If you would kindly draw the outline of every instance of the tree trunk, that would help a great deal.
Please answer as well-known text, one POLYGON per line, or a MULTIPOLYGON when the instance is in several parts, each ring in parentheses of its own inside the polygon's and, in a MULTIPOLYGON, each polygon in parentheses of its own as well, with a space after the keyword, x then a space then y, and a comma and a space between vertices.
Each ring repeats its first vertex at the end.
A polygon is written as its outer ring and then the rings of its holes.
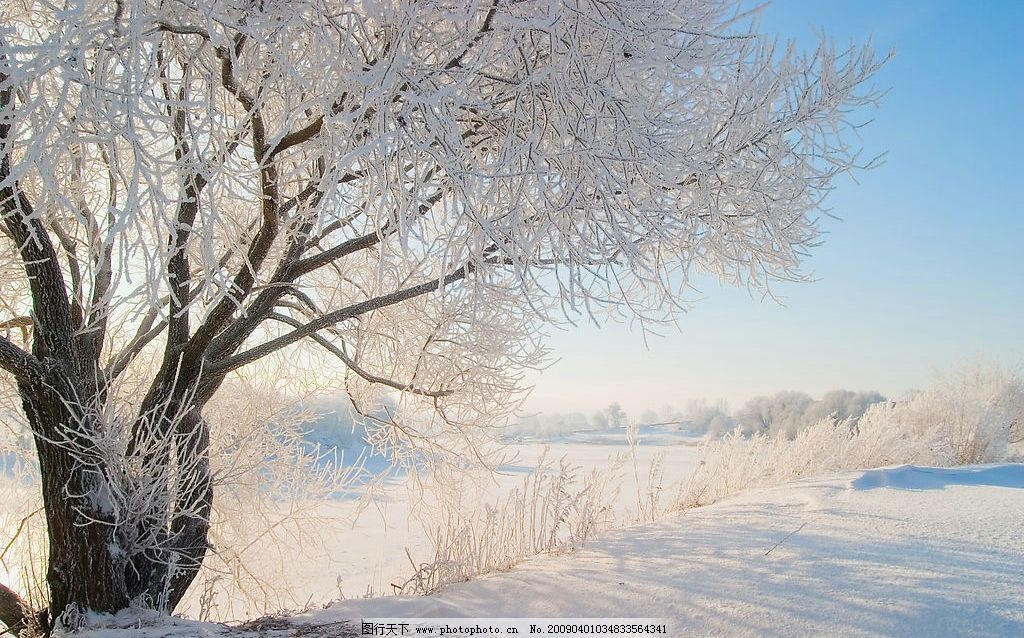
POLYGON ((96 444, 98 429, 109 426, 98 421, 88 406, 100 404, 68 376, 52 369, 45 383, 19 385, 24 410, 33 431, 39 460, 44 505, 48 528, 49 554, 47 581, 50 590, 50 626, 68 607, 112 613, 136 603, 170 613, 178 605, 199 570, 208 547, 209 518, 213 499, 208 453, 209 431, 198 407, 187 405, 172 419, 165 410, 160 420, 168 423, 165 436, 158 436, 120 460, 96 444), (135 512, 128 505, 132 490, 144 487, 157 496, 151 501, 141 497, 149 509, 135 512))
POLYGON ((20 387, 24 410, 33 432, 39 460, 42 492, 47 523, 49 551, 47 582, 49 586, 51 618, 55 618, 71 605, 110 613, 124 608, 130 603, 124 585, 124 562, 117 549, 114 512, 106 488, 104 461, 91 448, 85 435, 91 424, 88 415, 76 411, 81 404, 72 388, 59 374, 52 374, 48 387, 20 387))
MULTIPOLYGON (((161 462, 174 465, 175 473, 174 486, 168 486, 168 508, 161 513, 165 518, 159 530, 137 528, 137 534, 157 533, 159 541, 155 546, 146 547, 132 556, 132 564, 127 576, 132 597, 144 596, 149 606, 169 613, 175 609, 198 573, 208 548, 209 519, 213 501, 213 494, 208 455, 209 439, 208 424, 202 417, 199 409, 192 407, 173 425, 171 437, 173 451, 166 449, 160 451, 161 462)), ((145 521, 136 524, 144 527, 145 521)))

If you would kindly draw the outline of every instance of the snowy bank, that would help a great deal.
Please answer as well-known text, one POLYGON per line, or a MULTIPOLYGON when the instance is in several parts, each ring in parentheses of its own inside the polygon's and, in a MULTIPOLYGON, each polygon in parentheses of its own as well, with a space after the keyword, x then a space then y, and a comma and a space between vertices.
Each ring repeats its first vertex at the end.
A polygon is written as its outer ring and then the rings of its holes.
MULTIPOLYGON (((670 635, 785 636, 808 635, 853 636, 924 636, 929 635, 1024 636, 1024 464, 1006 464, 948 469, 897 467, 796 482, 780 487, 754 490, 650 524, 617 531, 573 554, 537 558, 507 572, 456 585, 430 597, 349 600, 295 617, 292 622, 334 626, 315 635, 342 635, 340 622, 370 617, 650 617, 666 620, 670 635)), ((217 635, 223 630, 214 625, 169 621, 160 633, 143 634, 122 615, 119 630, 106 621, 84 635, 96 638, 217 635)), ((230 635, 289 635, 240 631, 230 635)))

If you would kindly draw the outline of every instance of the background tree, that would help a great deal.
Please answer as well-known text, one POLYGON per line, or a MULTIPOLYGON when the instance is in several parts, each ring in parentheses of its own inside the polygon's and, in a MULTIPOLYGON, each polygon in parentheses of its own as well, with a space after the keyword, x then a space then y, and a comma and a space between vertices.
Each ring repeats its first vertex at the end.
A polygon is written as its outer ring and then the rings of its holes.
MULTIPOLYGON (((864 414, 871 405, 886 401, 885 397, 877 392, 855 392, 847 390, 834 390, 825 393, 820 400, 814 400, 807 393, 796 391, 781 391, 772 396, 761 396, 750 399, 736 413, 735 420, 745 435, 756 434, 781 434, 790 439, 803 429, 828 419, 834 422, 849 421, 852 425, 864 414)), ((732 428, 724 428, 722 433, 732 428)))
POLYGON ((729 413, 727 402, 723 399, 711 404, 703 400, 694 400, 689 402, 686 412, 686 422, 692 432, 699 434, 706 434, 712 436, 720 436, 732 430, 736 426, 736 421, 729 413))
POLYGON ((335 3, 324 0, 189 2, 77 2, 61 7, 33 0, 11 0, 0 7, 0 199, 3 289, 0 369, 15 379, 38 456, 48 533, 50 618, 73 606, 113 612, 135 601, 172 611, 205 557, 213 493, 204 407, 232 373, 284 348, 300 363, 317 347, 343 363, 354 381, 391 387, 431 408, 437 419, 395 429, 405 440, 428 445, 439 428, 470 441, 474 427, 515 408, 520 370, 538 361, 537 323, 589 313, 666 320, 677 311, 674 293, 698 270, 734 283, 762 286, 774 279, 797 277, 800 258, 815 241, 821 201, 838 175, 857 165, 857 151, 846 143, 849 110, 874 98, 861 87, 881 64, 868 48, 837 51, 825 43, 808 56, 749 31, 734 2, 681 3, 666 1, 335 3))

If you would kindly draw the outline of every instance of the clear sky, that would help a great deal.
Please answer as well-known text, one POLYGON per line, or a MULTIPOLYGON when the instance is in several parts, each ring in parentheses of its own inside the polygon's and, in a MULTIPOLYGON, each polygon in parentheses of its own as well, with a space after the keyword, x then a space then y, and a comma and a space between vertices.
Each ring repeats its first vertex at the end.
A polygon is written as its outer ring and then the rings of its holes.
POLYGON ((814 47, 816 29, 822 29, 840 44, 871 39, 879 50, 896 49, 896 56, 874 82, 890 91, 879 110, 864 113, 875 121, 861 133, 867 154, 888 153, 883 167, 842 181, 827 203, 841 220, 826 220, 824 242, 806 263, 816 282, 773 286, 786 306, 712 283, 702 286, 704 296, 678 326, 645 343, 641 334, 617 324, 553 333, 549 342, 560 361, 529 380, 536 385, 526 409, 543 412, 594 411, 616 400, 633 413, 670 404, 682 409, 690 399, 727 399, 733 409, 752 396, 793 388, 817 395, 830 389, 878 390, 892 397, 929 384, 935 372, 971 359, 988 359, 1021 369, 1024 364, 1024 197, 1024 49, 1021 38, 1024 2, 854 1, 778 0, 764 10, 761 30, 814 47))

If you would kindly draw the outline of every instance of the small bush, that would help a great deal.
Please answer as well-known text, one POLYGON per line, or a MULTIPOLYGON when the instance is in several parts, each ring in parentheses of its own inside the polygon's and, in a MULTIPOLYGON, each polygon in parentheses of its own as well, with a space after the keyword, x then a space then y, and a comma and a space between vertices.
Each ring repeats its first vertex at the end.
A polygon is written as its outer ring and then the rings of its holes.
MULTIPOLYGON (((526 558, 548 552, 571 551, 599 530, 608 528, 613 517, 609 502, 607 474, 595 470, 579 479, 579 469, 562 460, 555 467, 548 467, 542 457, 537 470, 524 478, 522 485, 502 499, 492 503, 464 502, 462 490, 451 490, 440 505, 433 540, 435 555, 430 562, 417 564, 413 561, 414 573, 403 585, 396 585, 396 594, 423 595, 435 592, 446 584, 465 581, 480 575, 509 569, 526 558)), ((445 484, 455 485, 449 478, 445 484)))

